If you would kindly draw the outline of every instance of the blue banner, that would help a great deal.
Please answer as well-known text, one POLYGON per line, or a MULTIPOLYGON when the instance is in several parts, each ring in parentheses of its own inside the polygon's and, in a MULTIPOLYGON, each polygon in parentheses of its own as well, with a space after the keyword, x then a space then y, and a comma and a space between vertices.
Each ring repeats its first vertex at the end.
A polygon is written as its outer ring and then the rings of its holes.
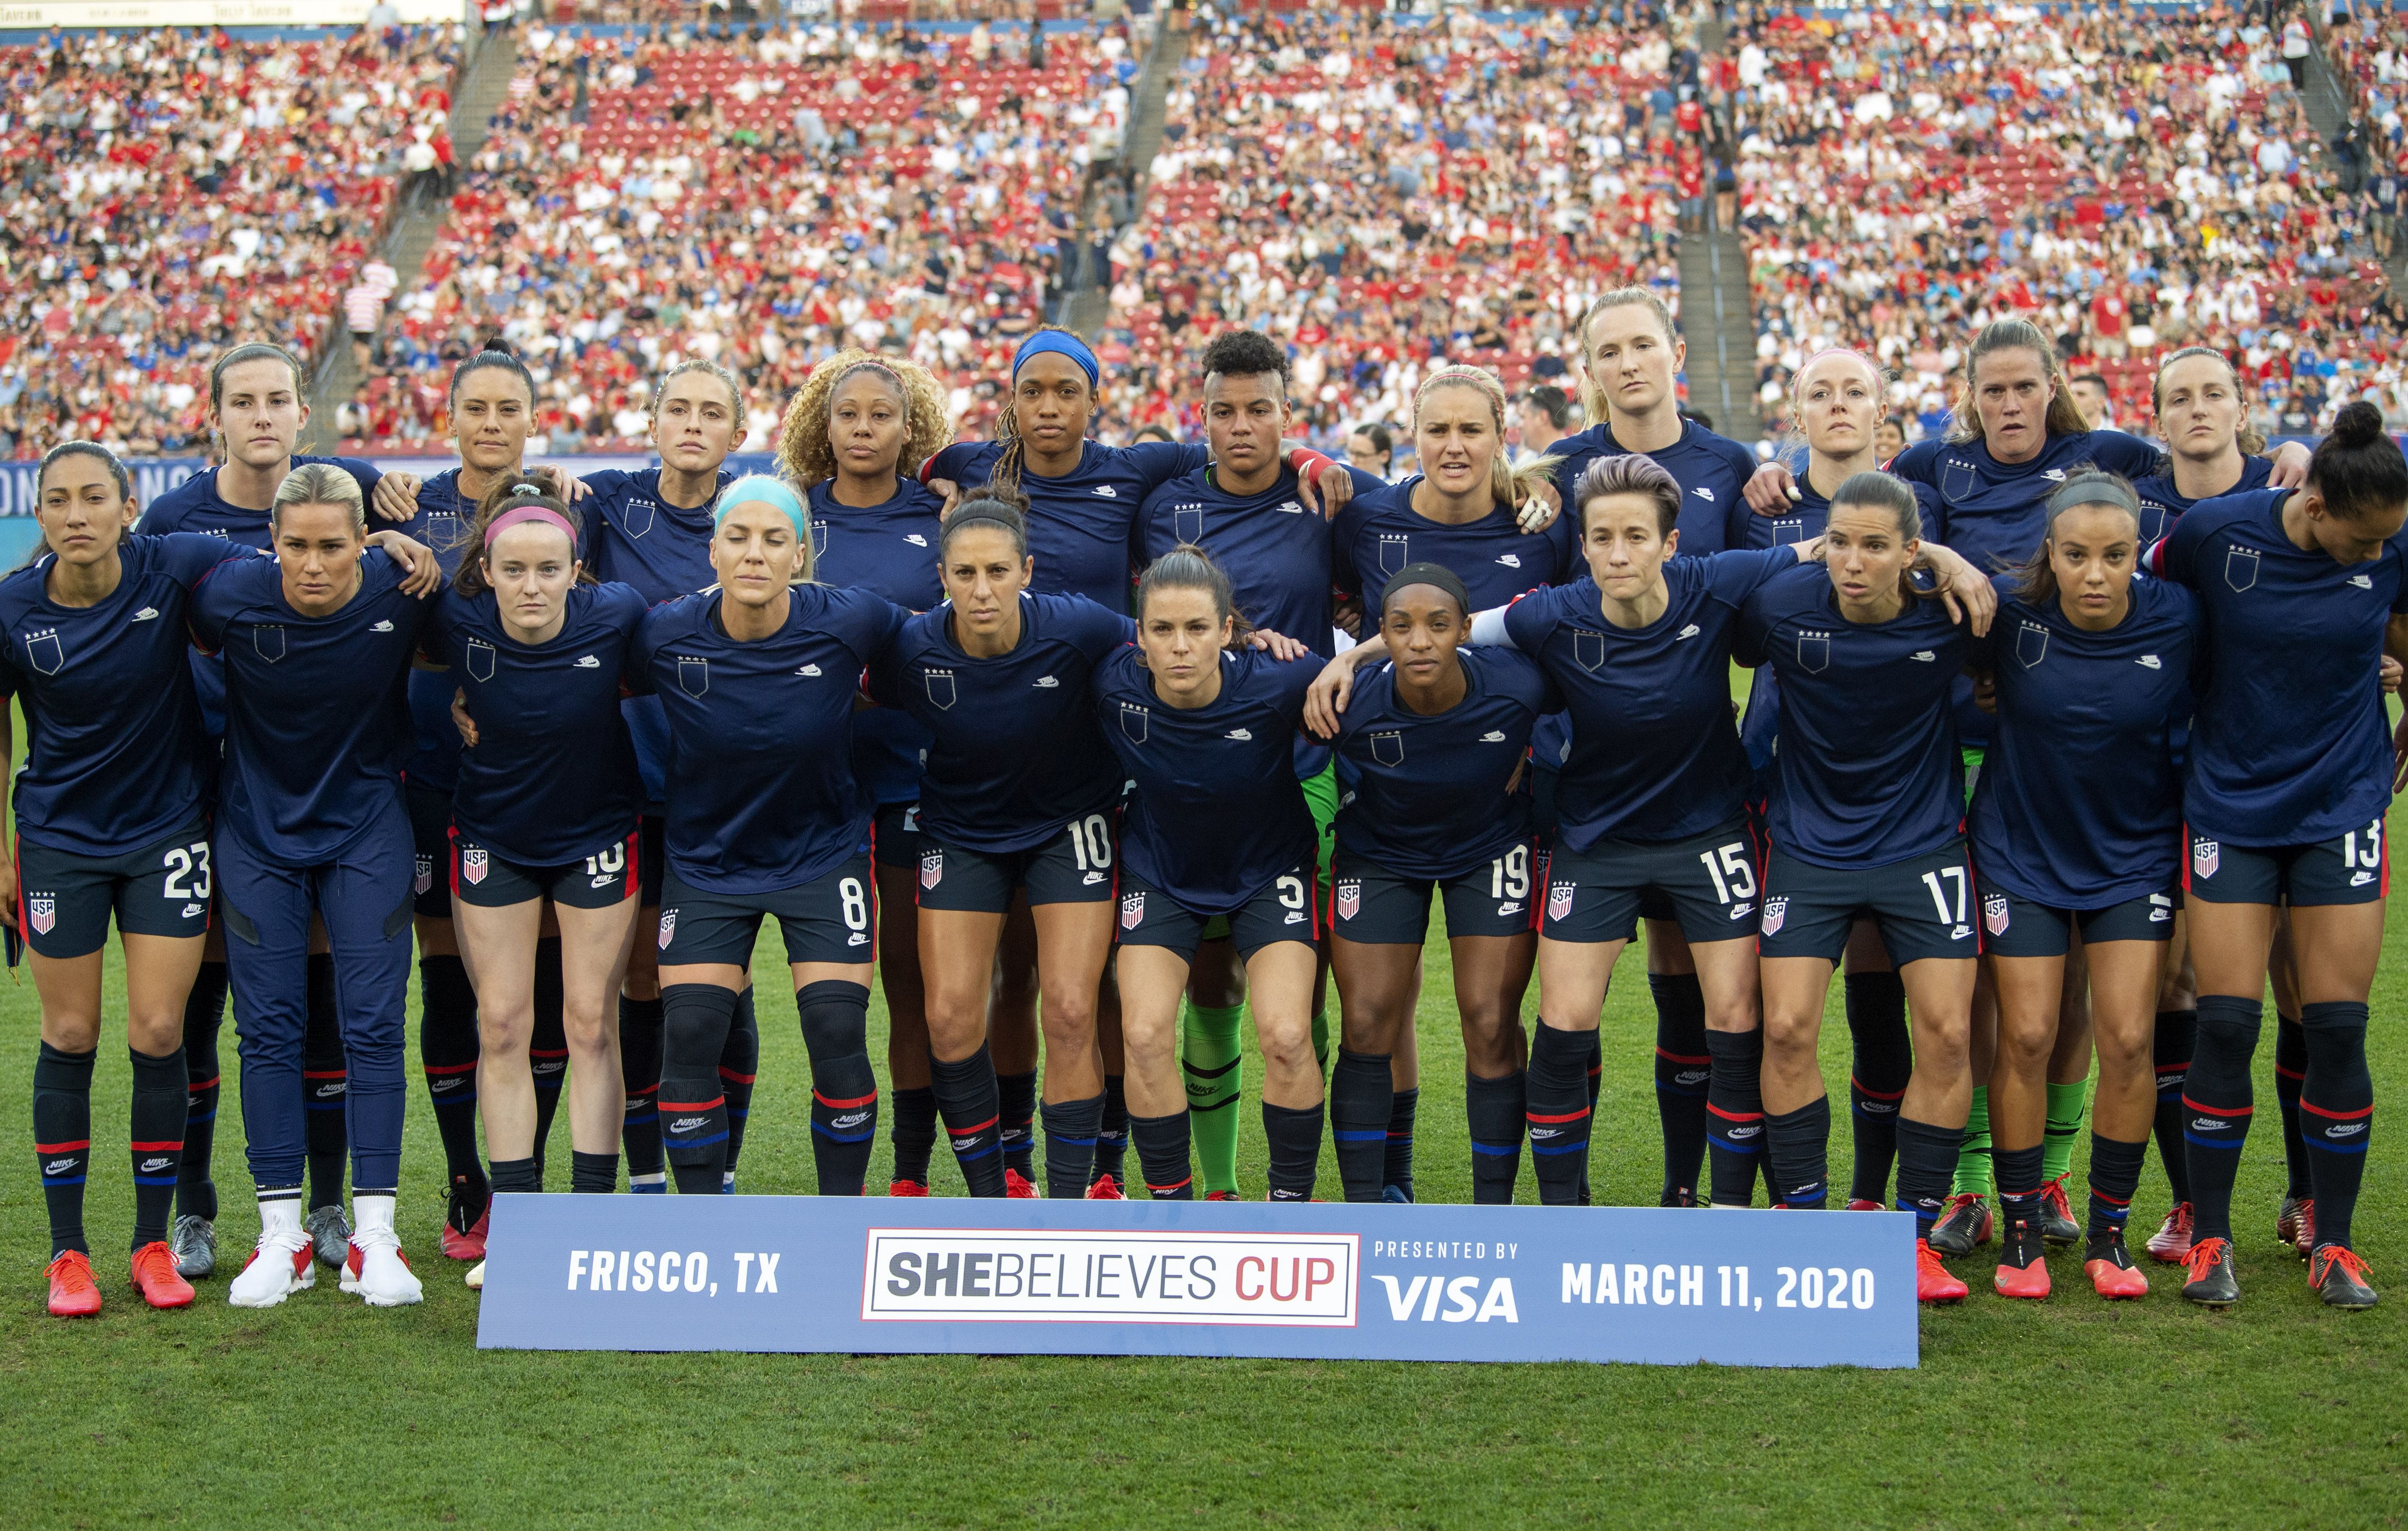
POLYGON ((1678 1209, 740 1197, 512 1195, 494 1199, 478 1345, 494 1349, 1200 1355, 1344 1359, 1914 1367, 1919 1354, 1913 1219, 1903 1213, 1814 1214, 1678 1209))

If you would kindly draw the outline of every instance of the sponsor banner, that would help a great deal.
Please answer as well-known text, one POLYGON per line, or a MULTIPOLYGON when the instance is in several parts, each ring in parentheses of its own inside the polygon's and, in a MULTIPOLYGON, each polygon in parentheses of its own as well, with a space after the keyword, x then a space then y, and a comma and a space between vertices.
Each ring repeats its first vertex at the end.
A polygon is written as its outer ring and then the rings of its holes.
POLYGON ((495 1349, 1203 1355, 1387 1360, 1915 1366, 1918 1340, 1912 1218, 1899 1212, 1815 1215, 1679 1209, 740 1197, 509 1195, 494 1200, 478 1345, 495 1349))

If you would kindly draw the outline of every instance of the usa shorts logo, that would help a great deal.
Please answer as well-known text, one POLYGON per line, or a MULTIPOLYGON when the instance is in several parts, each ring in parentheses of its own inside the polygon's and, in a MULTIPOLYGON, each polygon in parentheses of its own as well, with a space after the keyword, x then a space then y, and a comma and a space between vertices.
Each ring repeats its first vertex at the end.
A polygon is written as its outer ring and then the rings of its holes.
POLYGON ((1784 925, 1788 900, 1786 896, 1768 898, 1764 903, 1761 933, 1767 936, 1777 934, 1784 925))
POLYGON ((1994 937, 2002 934, 2009 927, 2011 917, 2009 900, 2003 894, 1991 894, 1985 898, 1983 903, 1985 929, 1994 937))
POLYGON ((464 880, 472 885, 480 885, 487 875, 489 865, 489 853, 482 848, 470 847, 461 850, 461 871, 464 880))
POLYGON ((2220 867, 2220 843, 2210 839, 2197 838, 2192 841, 2192 863, 2195 875, 2202 877, 2213 877, 2220 867))
POLYGON ((1123 930, 1134 930, 1140 924, 1144 917, 1145 896, 1143 892, 1134 892, 1122 897, 1120 919, 1123 930))
POLYGON ((662 911, 659 921, 656 946, 659 949, 666 950, 671 945, 677 922, 677 912, 674 908, 662 911))
POLYGON ((1571 911, 1576 894, 1577 883, 1567 882, 1549 887, 1547 904, 1547 917, 1552 920, 1560 921, 1568 917, 1571 911))
POLYGON ((921 886, 924 888, 934 888, 940 883, 943 874, 943 854, 940 848, 923 851, 919 874, 921 886))
POLYGON ((413 883, 414 891, 418 894, 425 894, 432 887, 434 868, 434 859, 430 856, 420 855, 415 858, 415 868, 413 883))
POLYGON ((56 910, 55 897, 49 895, 28 897, 26 903, 29 923, 36 933, 47 934, 54 929, 56 910))
POLYGON ((1359 912, 1361 887, 1359 880, 1349 879, 1338 882, 1336 895, 1336 910, 1340 919, 1352 920, 1359 912))

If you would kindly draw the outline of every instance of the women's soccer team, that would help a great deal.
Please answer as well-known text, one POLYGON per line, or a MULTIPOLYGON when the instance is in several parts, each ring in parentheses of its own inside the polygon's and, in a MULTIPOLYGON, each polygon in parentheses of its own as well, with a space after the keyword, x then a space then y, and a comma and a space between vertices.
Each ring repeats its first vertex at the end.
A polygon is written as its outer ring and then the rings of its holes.
POLYGON ((1667 1206, 1833 1206, 1819 1033, 1834 969, 1845 965, 1854 1160, 1845 1206, 1912 1213, 1923 1301, 1968 1294, 1943 1263, 1998 1239, 1997 1292, 2046 1297, 2046 1246, 2077 1243, 2100 1297, 2149 1291, 2125 1231, 2153 1134, 2174 1206, 2144 1249, 2201 1305, 2237 1303, 2232 1197, 2270 972, 2288 1181, 2277 1225, 2328 1305, 2376 1302, 2350 1230, 2372 1121, 2365 1037, 2383 928, 2395 753, 2382 701, 2408 654, 2408 464, 2369 405, 2346 405, 2320 443, 2263 456, 2222 354, 2178 351, 2155 382, 2165 449, 2082 423, 2045 336, 2014 319, 1979 332, 1955 427, 1881 464, 1885 372, 1854 350, 1810 357, 1792 385, 1807 455, 1794 474, 1679 413, 1680 339, 1658 300, 1633 288, 1600 297, 1579 326, 1592 426, 1517 465, 1498 380, 1471 366, 1433 368, 1411 401, 1418 473, 1396 484, 1289 443, 1288 356, 1261 333, 1224 332, 1199 357, 1203 444, 1094 442, 1099 365, 1076 336, 1040 329, 1015 354, 996 441, 952 445, 937 382, 908 361, 851 351, 820 364, 786 411, 774 476, 727 471, 746 405, 732 375, 692 360, 660 379, 651 412, 658 469, 583 478, 524 465, 536 384, 505 349, 469 356, 449 390, 458 467, 426 480, 293 452, 308 412, 289 354, 245 344, 211 368, 208 405, 225 459, 145 508, 107 450, 66 442, 39 466, 40 550, 0 584, 0 683, 27 720, 6 916, 24 942, 41 1003, 33 1133, 51 1228, 50 1312, 99 1310, 83 1218, 109 918, 123 946, 135 1210, 129 1283, 150 1307, 184 1307, 215 1268, 217 1035, 231 990, 260 1234, 228 1300, 273 1307, 328 1269, 371 1306, 421 1301, 396 1223, 409 961, 418 959, 421 1060, 447 1163, 442 1249, 480 1285, 492 1192, 540 1192, 552 1117, 566 1104, 572 1192, 733 1191, 760 1062, 752 956, 765 916, 779 925, 809 1062, 818 1192, 862 1195, 882 1112, 897 1196, 926 1195, 939 1125, 972 1195, 1234 1199, 1243 1021, 1253 1018, 1270 1200, 1311 1201, 1326 1136, 1347 1201, 1410 1202, 1420 1065, 1413 1023, 1434 899, 1450 944, 1474 1201, 1512 1202, 1526 1145, 1541 1203, 1587 1204, 1602 1004, 1622 950, 1645 928, 1667 1206), (867 1047, 873 977, 889 1011, 884 1101, 867 1047), (2091 1136, 2085 1214, 2065 1189, 2086 1114, 2091 1136), (1756 671, 1743 719, 1732 708, 1731 665, 1756 671))

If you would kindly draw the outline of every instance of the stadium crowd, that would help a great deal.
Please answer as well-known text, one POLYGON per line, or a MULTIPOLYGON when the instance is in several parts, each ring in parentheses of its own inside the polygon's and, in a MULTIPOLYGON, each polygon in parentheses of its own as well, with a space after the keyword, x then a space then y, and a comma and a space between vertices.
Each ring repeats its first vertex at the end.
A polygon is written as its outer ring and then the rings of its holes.
POLYGON ((308 360, 320 353, 340 295, 370 251, 413 149, 445 155, 456 28, 394 29, 297 44, 238 39, 212 31, 93 32, 0 49, 8 94, 0 112, 0 456, 35 456, 60 439, 95 440, 133 454, 200 454, 207 445, 201 382, 211 356, 244 339, 273 338, 308 360))
POLYGON ((2319 141, 2284 54, 2285 36, 2258 12, 2218 5, 2135 26, 2115 12, 2008 7, 1954 16, 1924 11, 1850 12, 1837 21, 1760 7, 1730 33, 1736 80, 1729 103, 1743 229, 1756 290, 1760 397, 1775 434, 1791 427, 1788 386, 1801 359, 1828 343, 1872 347, 1899 377, 1891 403, 1911 440, 1941 429, 1962 375, 1957 338, 1997 315, 2028 316, 2054 336, 2070 372, 2104 382, 2109 420, 2145 425, 2150 357, 2186 344, 2207 343, 2233 356, 2246 376, 2251 421, 2264 435, 2314 433, 2355 397, 2375 402, 2395 427, 2407 423, 2397 313, 2380 299, 2384 213, 2363 178, 2319 141))

